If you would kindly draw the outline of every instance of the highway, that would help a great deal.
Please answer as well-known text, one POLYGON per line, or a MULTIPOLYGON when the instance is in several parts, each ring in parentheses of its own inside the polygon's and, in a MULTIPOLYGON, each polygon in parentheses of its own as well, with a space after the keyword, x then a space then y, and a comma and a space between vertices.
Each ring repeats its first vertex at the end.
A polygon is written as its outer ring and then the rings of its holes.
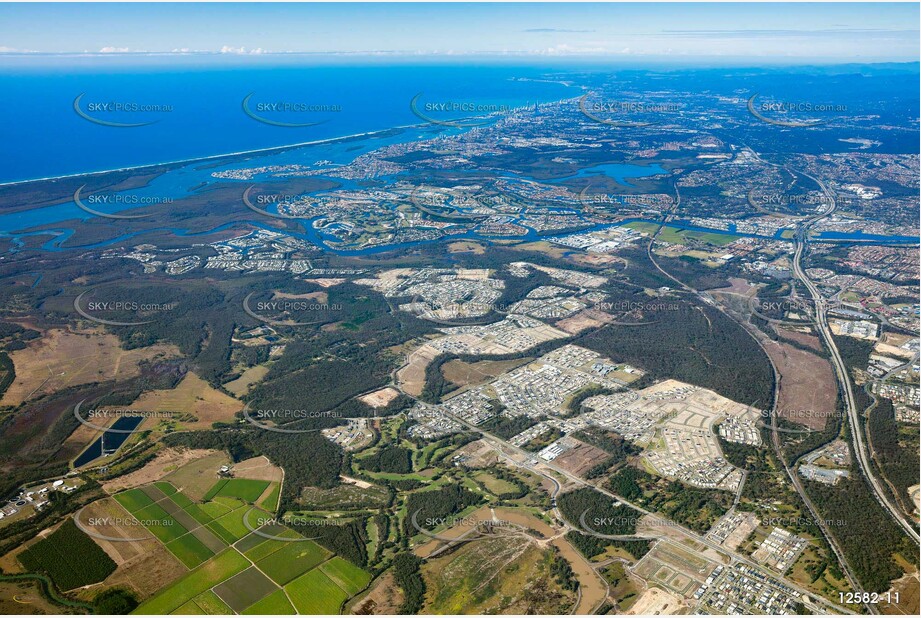
MULTIPOLYGON (((677 532, 691 540, 730 557, 734 563, 741 563, 766 573, 770 573, 771 577, 803 595, 807 595, 813 602, 806 605, 812 610, 826 611, 830 609, 835 613, 854 614, 854 612, 828 601, 788 580, 782 576, 768 571, 760 564, 680 525, 627 500, 602 487, 593 484, 549 462, 541 462, 537 465, 550 470, 578 486, 591 488, 614 500, 624 504, 649 517, 657 523, 677 532)), ((515 446, 500 438, 452 414, 445 412, 453 420, 463 425, 472 431, 480 434, 485 442, 507 457, 509 453, 514 453, 523 458, 523 462, 515 464, 529 470, 536 474, 552 479, 556 488, 554 494, 558 494, 562 486, 558 481, 534 466, 526 463, 535 458, 535 454, 515 446)), ((560 515, 554 506, 554 514, 560 515)), ((560 516, 561 521, 567 521, 560 516)))
MULTIPOLYGON (((836 210, 836 203, 826 185, 808 174, 798 172, 816 183, 827 196, 829 207, 799 224, 794 240, 795 244, 793 263, 794 275, 809 292, 815 307, 814 318, 816 326, 830 353, 850 421, 856 458, 863 474, 868 480, 878 501, 915 542, 919 543, 919 535, 912 522, 907 521, 900 510, 891 503, 869 465, 867 445, 860 430, 860 419, 849 374, 831 335, 827 320, 827 308, 817 287, 806 274, 802 266, 802 260, 807 247, 809 231, 817 222, 831 215, 836 210)), ((603 488, 592 484, 548 462, 538 464, 579 486, 589 487, 650 517, 691 540, 730 557, 732 561, 762 570, 762 566, 750 559, 726 548, 678 524, 653 513, 603 488)), ((830 534, 795 473, 781 458, 788 476, 829 543, 854 591, 860 588, 835 538, 830 534)), ((676 185, 676 201, 672 208, 665 212, 658 229, 651 236, 646 250, 650 261, 660 272, 686 291, 695 295, 707 304, 717 309, 738 323, 737 319, 726 312, 711 298, 679 280, 663 269, 655 260, 651 249, 655 240, 680 203, 681 198, 676 185)), ((528 461, 534 459, 534 454, 513 445, 453 415, 449 415, 456 421, 482 436, 485 441, 502 454, 515 453, 528 461)), ((825 611, 829 609, 837 613, 853 614, 853 611, 830 602, 780 576, 771 575, 792 589, 817 601, 810 609, 825 611)), ((533 465, 524 465, 532 472, 552 479, 556 486, 555 495, 560 492, 561 487, 558 481, 533 465)), ((774 447, 779 450, 779 436, 776 426, 776 417, 772 416, 774 447)), ((758 160, 770 165, 777 165, 763 160, 752 151, 758 160)), ((874 606, 866 606, 870 612, 877 613, 874 606)), ((555 515, 560 515, 553 502, 555 515)), ((774 366, 775 378, 779 375, 774 366)))
MULTIPOLYGON (((890 370, 884 375, 872 381, 865 384, 864 389, 867 396, 871 398, 872 402, 866 409, 863 414, 865 421, 865 429, 868 442, 868 448, 871 454, 871 457, 879 463, 876 450, 873 445, 873 441, 869 429, 869 419, 872 412, 879 403, 879 397, 873 393, 872 386, 883 384, 893 375, 917 363, 919 358, 919 354, 915 354, 911 360, 890 370)), ((895 487, 887 477, 883 469, 879 466, 878 470, 881 477, 886 482, 895 498, 898 502, 903 513, 910 514, 913 507, 909 504, 904 504, 895 487)))
MULTIPOLYGON (((802 260, 807 248, 809 231, 816 223, 833 214, 838 206, 834 196, 825 183, 805 172, 784 168, 791 173, 797 173, 811 180, 819 186, 826 198, 827 208, 807 219, 798 226, 794 239, 795 247, 793 263, 794 276, 800 281, 810 294, 814 307, 814 322, 829 352, 839 384, 839 390, 844 400, 851 430, 853 450, 861 471, 873 490, 876 499, 913 541, 918 545, 921 540, 913 522, 908 519, 901 510, 894 505, 884 491, 880 482, 873 474, 868 446, 860 429, 862 425, 849 372, 832 337, 827 320, 827 306, 816 285, 809 278, 802 266, 802 260)), ((777 167, 785 167, 778 164, 766 161, 754 150, 750 149, 757 161, 777 167)))
MULTIPOLYGON (((786 475, 802 500, 835 556, 841 569, 853 590, 861 590, 852 571, 836 538, 832 536, 823 519, 805 491, 796 473, 795 468, 788 465, 784 459, 776 423, 777 418, 776 413, 771 415, 773 445, 778 459, 784 467, 786 475)), ((774 406, 779 399, 780 374, 772 358, 757 335, 750 331, 750 327, 725 310, 711 298, 676 278, 661 267, 655 259, 652 248, 657 237, 680 203, 680 194, 675 184, 676 200, 674 207, 665 212, 661 223, 647 245, 647 256, 651 263, 664 275, 677 284, 684 290, 694 295, 715 308, 740 325, 754 340, 762 350, 771 364, 775 384, 774 393, 774 406)), ((747 477, 747 473, 740 487, 733 506, 734 509, 741 496, 747 477)), ((864 604, 869 613, 878 613, 874 605, 864 604)), ((756 159, 765 163, 758 154, 752 151, 756 159)))
POLYGON ((832 214, 836 207, 834 196, 823 182, 807 174, 800 172, 804 176, 811 179, 821 188, 829 203, 828 208, 807 220, 796 230, 793 266, 794 276, 806 287, 813 301, 815 323, 829 352, 840 387, 840 392, 844 400, 851 430, 853 448, 860 469, 872 488, 878 502, 889 512, 891 516, 916 544, 921 543, 921 538, 915 526, 891 500, 884 490, 880 481, 874 476, 870 461, 870 454, 864 435, 860 429, 862 425, 850 375, 831 334, 827 319, 827 309, 826 304, 817 287, 809 278, 802 266, 802 259, 807 247, 809 229, 817 222, 832 214))

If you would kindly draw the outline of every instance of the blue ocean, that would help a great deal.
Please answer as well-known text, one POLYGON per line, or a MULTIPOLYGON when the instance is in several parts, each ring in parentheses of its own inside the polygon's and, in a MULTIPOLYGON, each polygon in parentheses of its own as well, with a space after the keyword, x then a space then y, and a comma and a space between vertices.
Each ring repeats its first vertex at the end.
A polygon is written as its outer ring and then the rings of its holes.
POLYGON ((61 65, 61 60, 6 57, 0 65, 0 89, 11 104, 1 120, 0 183, 155 164, 295 144, 424 123, 409 106, 415 96, 426 102, 473 102, 488 109, 499 106, 515 107, 580 95, 578 88, 543 79, 546 71, 536 67, 442 65, 317 63, 276 60, 269 62, 190 59, 168 65, 154 57, 128 60, 71 58, 61 65))

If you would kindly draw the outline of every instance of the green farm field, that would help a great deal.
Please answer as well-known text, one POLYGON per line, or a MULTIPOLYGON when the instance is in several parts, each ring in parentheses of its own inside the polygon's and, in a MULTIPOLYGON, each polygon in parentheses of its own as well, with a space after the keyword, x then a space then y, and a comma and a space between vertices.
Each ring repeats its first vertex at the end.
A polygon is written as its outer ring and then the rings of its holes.
POLYGON ((157 595, 140 605, 133 613, 146 615, 171 613, 189 601, 220 583, 251 566, 249 561, 231 547, 202 565, 178 581, 160 591, 157 595))
POLYGON ((283 590, 277 590, 277 591, 265 597, 242 612, 243 615, 293 615, 297 613, 294 608, 288 600, 283 590))
POLYGON ((338 614, 341 605, 347 598, 347 594, 320 570, 314 569, 303 575, 286 586, 285 590, 292 601, 298 613, 315 615, 320 614, 338 614))
POLYGON ((364 570, 337 556, 324 563, 319 567, 327 576, 344 590, 349 596, 353 596, 366 587, 371 579, 371 575, 364 570))
POLYGON ((285 543, 287 546, 279 549, 255 564, 258 568, 280 585, 284 585, 323 562, 331 553, 313 542, 308 540, 285 543))

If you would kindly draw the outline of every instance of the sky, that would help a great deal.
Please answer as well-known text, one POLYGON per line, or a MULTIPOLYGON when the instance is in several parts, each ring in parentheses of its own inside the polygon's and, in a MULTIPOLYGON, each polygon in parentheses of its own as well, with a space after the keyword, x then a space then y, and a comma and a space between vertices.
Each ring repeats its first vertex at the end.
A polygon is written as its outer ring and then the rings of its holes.
POLYGON ((614 4, 592 3, 467 3, 268 4, 262 3, 147 4, 143 3, 63 4, 1 4, 0 9, 0 54, 85 54, 218 53, 228 55, 259 55, 287 53, 434 56, 505 55, 544 57, 592 56, 627 59, 664 58, 780 59, 840 62, 919 61, 919 5, 915 3, 727 3, 705 4, 682 3, 614 4))

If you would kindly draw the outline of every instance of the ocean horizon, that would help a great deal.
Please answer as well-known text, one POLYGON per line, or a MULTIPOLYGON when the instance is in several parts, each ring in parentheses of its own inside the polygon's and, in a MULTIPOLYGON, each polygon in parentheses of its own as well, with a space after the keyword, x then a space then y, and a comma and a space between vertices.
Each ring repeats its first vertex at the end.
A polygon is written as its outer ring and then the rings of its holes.
MULTIPOLYGON (((316 142, 426 123, 409 106, 416 95, 431 105, 446 102, 472 103, 487 110, 511 108, 574 97, 581 90, 561 83, 542 79, 546 70, 531 66, 499 66, 479 67, 418 65, 231 67, 211 64, 190 66, 181 71, 154 63, 125 66, 109 64, 102 68, 42 64, 15 71, 7 62, 0 71, 0 87, 16 105, 5 117, 0 156, 6 163, 0 171, 0 183, 19 182, 186 161, 316 142)), ((478 114, 457 112, 458 119, 478 114)))

